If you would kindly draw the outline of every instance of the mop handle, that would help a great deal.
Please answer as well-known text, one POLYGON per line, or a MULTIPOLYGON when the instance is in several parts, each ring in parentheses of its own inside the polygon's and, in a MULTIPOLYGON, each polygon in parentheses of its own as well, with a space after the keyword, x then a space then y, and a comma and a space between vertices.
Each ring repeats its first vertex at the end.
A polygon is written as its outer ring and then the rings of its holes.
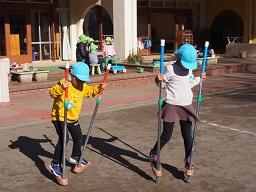
MULTIPOLYGON (((110 68, 111 68, 111 64, 108 64, 106 70, 102 83, 106 83, 107 77, 108 79, 110 68)), ((100 88, 100 90, 98 98, 96 100, 96 105, 100 105, 101 101, 101 99, 103 92, 103 88, 100 88)))
MULTIPOLYGON (((66 158, 66 144, 67 128, 67 117, 68 101, 68 86, 66 89, 65 87, 64 103, 64 119, 63 136, 63 149, 62 162, 63 166, 62 169, 63 167, 62 174, 62 179, 66 178, 65 177, 66 158)), ((65 81, 68 81, 69 69, 69 63, 66 63, 65 70, 65 81)))
MULTIPOLYGON (((209 44, 208 40, 207 42, 206 40, 205 43, 203 57, 202 65, 201 70, 201 74, 204 74, 206 71, 206 67, 207 55, 209 44)), ((199 91, 197 99, 198 103, 201 103, 202 101, 202 80, 201 78, 199 85, 199 91)), ((196 111, 198 111, 198 107, 200 106, 198 106, 196 111)))
POLYGON ((207 54, 208 52, 209 42, 207 41, 205 41, 204 50, 203 59, 202 63, 202 67, 201 72, 204 73, 205 73, 206 69, 207 54))
MULTIPOLYGON (((164 59, 164 53, 165 41, 166 40, 162 39, 160 41, 160 75, 162 75, 164 71, 164 63, 163 65, 164 59)), ((160 80, 159 83, 159 90, 160 90, 159 94, 159 98, 158 105, 161 106, 163 105, 164 99, 163 99, 161 94, 162 84, 162 80, 160 80)))
MULTIPOLYGON (((109 75, 110 67, 111 69, 111 64, 108 64, 106 70, 102 83, 106 83, 107 79, 109 75)), ((99 94, 99 96, 102 96, 103 92, 103 91, 102 87, 99 94)))
MULTIPOLYGON (((156 167, 156 168, 159 172, 161 170, 160 155, 160 138, 162 126, 162 122, 161 117, 162 106, 164 102, 164 99, 162 97, 162 80, 160 80, 159 83, 159 96, 158 105, 159 109, 158 116, 158 121, 157 138, 157 153, 158 159, 156 167)), ((161 39, 160 44, 160 75, 164 74, 163 73, 163 69, 164 53, 165 40, 163 39, 161 39)))
MULTIPOLYGON (((69 73, 69 63, 66 63, 65 70, 65 81, 68 81, 69 73)), ((67 100, 68 96, 68 88, 65 88, 65 102, 67 100)), ((65 107, 67 107, 66 105, 65 107)))
MULTIPOLYGON (((192 149, 189 156, 190 157, 188 162, 189 164, 189 169, 193 168, 192 167, 192 158, 193 152, 195 149, 195 143, 197 127, 197 122, 195 122, 192 137, 192 149)), ((200 79, 198 95, 197 97, 196 114, 199 116, 200 105, 203 99, 202 92, 203 87, 203 83, 202 79, 200 79)), ((201 68, 201 72, 202 74, 205 73, 206 69, 207 54, 208 50, 209 42, 207 41, 205 41, 204 51, 203 55, 203 59, 201 68)))
MULTIPOLYGON (((96 103, 92 117, 90 123, 87 133, 85 140, 83 144, 82 150, 79 160, 78 166, 80 166, 82 162, 84 152, 85 152, 86 147, 89 140, 90 134, 94 124, 94 120, 95 120, 98 109, 101 102, 101 97, 103 93, 103 89, 101 88, 98 98, 96 99, 96 103)), ((102 82, 105 83, 106 83, 106 81, 109 75, 110 67, 111 69, 111 64, 107 64, 109 65, 107 66, 105 74, 102 82)))
POLYGON ((163 67, 164 57, 164 52, 165 40, 163 39, 161 39, 160 44, 160 74, 163 74, 163 69, 164 65, 163 67))

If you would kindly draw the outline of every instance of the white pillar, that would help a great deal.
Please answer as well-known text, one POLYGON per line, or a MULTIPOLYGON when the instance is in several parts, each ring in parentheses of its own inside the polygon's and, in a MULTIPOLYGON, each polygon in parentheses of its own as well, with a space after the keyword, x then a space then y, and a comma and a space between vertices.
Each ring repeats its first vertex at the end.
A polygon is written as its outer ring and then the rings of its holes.
POLYGON ((114 43, 116 54, 122 59, 126 58, 129 54, 129 51, 137 51, 137 0, 113 0, 113 17, 114 39, 114 43))
POLYGON ((3 102, 8 102, 10 101, 9 94, 9 84, 8 75, 10 72, 10 60, 7 58, 3 59, 1 59, 0 62, 0 103, 3 102))
POLYGON ((249 43, 252 43, 252 30, 253 26, 252 28, 253 22, 253 1, 251 0, 249 2, 249 30, 248 28, 249 32, 249 43))
POLYGON ((73 25, 70 25, 70 40, 71 44, 70 42, 71 46, 71 59, 72 61, 76 61, 76 45, 78 38, 77 33, 77 29, 75 28, 77 28, 75 24, 71 24, 73 25))
POLYGON ((62 29, 63 33, 62 48, 62 59, 65 61, 67 61, 71 59, 71 50, 70 43, 68 35, 68 31, 67 26, 63 26, 62 29))
POLYGON ((72 61, 76 61, 76 46, 79 36, 83 34, 83 24, 84 20, 82 17, 82 20, 81 18, 77 24, 74 24, 70 25, 70 33, 71 55, 71 59, 72 61))

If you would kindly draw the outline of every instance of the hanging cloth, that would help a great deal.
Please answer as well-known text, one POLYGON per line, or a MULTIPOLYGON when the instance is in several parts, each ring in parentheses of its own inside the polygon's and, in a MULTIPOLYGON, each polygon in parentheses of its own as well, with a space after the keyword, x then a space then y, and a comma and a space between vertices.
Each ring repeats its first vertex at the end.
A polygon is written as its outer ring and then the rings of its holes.
POLYGON ((147 38, 144 39, 144 44, 145 48, 149 49, 150 48, 152 47, 152 43, 151 39, 147 38))

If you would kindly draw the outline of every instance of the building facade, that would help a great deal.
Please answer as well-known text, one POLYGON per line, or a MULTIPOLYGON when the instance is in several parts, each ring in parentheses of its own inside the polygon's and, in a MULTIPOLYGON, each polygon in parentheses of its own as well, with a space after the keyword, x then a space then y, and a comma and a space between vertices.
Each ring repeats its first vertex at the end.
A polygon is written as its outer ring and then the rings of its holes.
POLYGON ((127 57, 130 51, 136 51, 138 46, 138 37, 148 38, 152 39, 153 44, 152 51, 158 52, 160 38, 166 39, 167 45, 172 50, 175 48, 174 43, 176 40, 176 23, 184 30, 192 30, 201 41, 209 40, 213 48, 223 50, 228 42, 235 42, 256 43, 256 28, 255 24, 256 12, 256 0, 186 0, 76 0, 72 1, 66 0, 0 0, 0 58, 9 57, 12 62, 28 63, 35 62, 65 60, 75 60, 75 53, 77 40, 80 34, 86 34, 95 39, 100 45, 106 36, 111 36, 114 40, 114 44, 117 55, 122 59, 127 57))
POLYGON ((10 58, 11 62, 28 63, 46 61, 44 60, 53 61, 61 59, 62 55, 61 49, 63 38, 61 31, 63 31, 62 27, 69 26, 69 5, 68 1, 64 0, 60 1, 56 0, 0 0, 0 6, 1 10, 0 17, 0 58, 6 57, 10 58))

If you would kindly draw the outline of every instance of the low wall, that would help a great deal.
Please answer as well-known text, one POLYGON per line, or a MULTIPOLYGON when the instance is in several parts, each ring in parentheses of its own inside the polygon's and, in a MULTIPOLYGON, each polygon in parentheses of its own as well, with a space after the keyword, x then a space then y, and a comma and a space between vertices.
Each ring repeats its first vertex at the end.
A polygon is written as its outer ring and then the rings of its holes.
POLYGON ((246 57, 256 57, 256 44, 242 43, 230 43, 226 45, 226 55, 232 57, 239 57, 239 52, 244 51, 246 51, 246 57))
MULTIPOLYGON (((120 73, 115 75, 111 74, 107 82, 108 86, 108 89, 116 88, 120 87, 139 86, 144 86, 154 83, 155 78, 158 72, 159 74, 159 67, 154 67, 155 71, 158 69, 155 73, 149 72, 140 73, 136 72, 127 72, 127 74, 120 73)), ((16 98, 27 97, 28 94, 32 95, 33 98, 41 97, 41 95, 49 95, 49 88, 53 86, 58 81, 55 79, 60 79, 57 74, 51 73, 50 72, 50 76, 54 76, 54 78, 48 78, 52 80, 34 83, 24 84, 20 83, 16 83, 10 84, 10 94, 12 98, 16 98)), ((224 75, 229 73, 254 72, 256 71, 256 64, 252 63, 242 63, 237 64, 233 63, 232 64, 210 65, 207 68, 207 76, 213 76, 224 75)), ((101 82, 103 75, 96 75, 93 77, 91 77, 91 84, 97 84, 101 82)), ((201 71, 201 66, 195 72, 196 76, 200 75, 201 71)), ((58 74, 62 76, 63 76, 63 73, 58 74)))

